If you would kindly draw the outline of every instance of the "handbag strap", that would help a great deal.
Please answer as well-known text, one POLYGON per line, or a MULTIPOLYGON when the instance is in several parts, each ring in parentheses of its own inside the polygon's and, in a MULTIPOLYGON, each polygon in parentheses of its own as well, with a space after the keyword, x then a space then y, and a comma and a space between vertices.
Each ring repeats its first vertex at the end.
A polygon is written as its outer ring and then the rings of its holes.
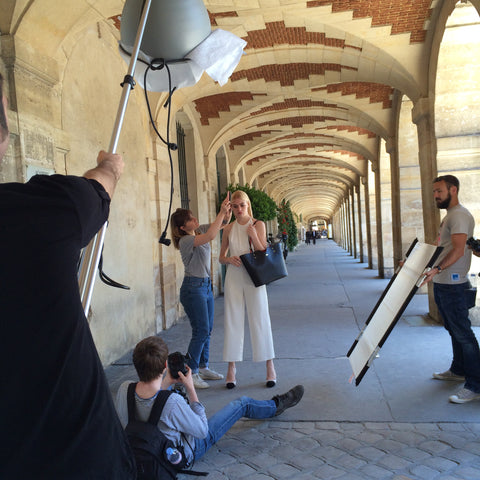
MULTIPOLYGON (((254 253, 254 249, 252 247, 252 243, 250 238, 247 234, 248 238, 250 251, 252 253, 254 253)), ((255 224, 259 221, 257 220, 256 219, 254 223, 253 221, 253 226, 255 226, 255 224)))

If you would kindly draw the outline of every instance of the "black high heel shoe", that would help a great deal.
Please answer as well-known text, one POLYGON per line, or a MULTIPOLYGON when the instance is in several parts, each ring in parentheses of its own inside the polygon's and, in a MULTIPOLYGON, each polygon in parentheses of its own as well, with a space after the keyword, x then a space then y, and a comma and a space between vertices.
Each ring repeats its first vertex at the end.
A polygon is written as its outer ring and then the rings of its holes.
MULTIPOLYGON (((226 382, 226 388, 228 389, 232 389, 236 387, 236 380, 234 380, 230 382, 226 382)), ((234 370, 234 375, 236 375, 236 367, 234 370)), ((227 376, 228 378, 228 374, 227 372, 227 376)))

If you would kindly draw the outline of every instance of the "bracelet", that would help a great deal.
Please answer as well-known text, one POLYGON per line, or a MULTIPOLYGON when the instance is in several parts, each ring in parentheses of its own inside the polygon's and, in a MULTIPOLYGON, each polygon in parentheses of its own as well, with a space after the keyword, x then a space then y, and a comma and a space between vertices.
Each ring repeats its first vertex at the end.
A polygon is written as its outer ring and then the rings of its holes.
POLYGON ((433 268, 435 268, 439 271, 437 272, 440 273, 442 272, 442 267, 439 265, 438 265, 433 268))

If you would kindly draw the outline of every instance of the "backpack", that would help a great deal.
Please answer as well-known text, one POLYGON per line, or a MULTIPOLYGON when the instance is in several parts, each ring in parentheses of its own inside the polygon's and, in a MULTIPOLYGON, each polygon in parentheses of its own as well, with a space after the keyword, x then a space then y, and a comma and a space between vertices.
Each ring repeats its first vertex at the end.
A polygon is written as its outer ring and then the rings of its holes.
MULTIPOLYGON (((131 383, 128 387, 127 397, 128 413, 128 423, 125 429, 126 434, 135 458, 137 469, 137 480, 175 480, 178 474, 186 465, 186 461, 183 448, 177 447, 158 429, 157 425, 165 403, 172 391, 166 390, 159 391, 153 405, 147 422, 143 422, 136 419, 135 414, 135 400, 134 395, 136 383, 131 383), (166 450, 170 447, 181 451, 182 455, 182 459, 179 463, 174 465, 168 461, 166 450)), ((187 470, 181 473, 189 473, 187 470)))

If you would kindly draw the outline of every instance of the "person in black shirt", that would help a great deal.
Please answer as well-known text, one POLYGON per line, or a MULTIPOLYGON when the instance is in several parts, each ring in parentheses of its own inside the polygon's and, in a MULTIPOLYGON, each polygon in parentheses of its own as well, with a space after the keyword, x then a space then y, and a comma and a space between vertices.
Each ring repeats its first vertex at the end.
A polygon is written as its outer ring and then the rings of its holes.
MULTIPOLYGON (((96 166, 81 177, 56 175, 36 175, 27 183, 6 183, 0 185, 0 361, 2 366, 0 408, 0 479, 5 480, 56 479, 83 480, 92 479, 119 480, 136 478, 134 461, 121 425, 116 414, 106 378, 81 304, 77 276, 77 264, 81 248, 87 244, 108 218, 110 200, 123 169, 123 161, 120 155, 99 152, 96 166)), ((7 102, 2 90, 4 80, 0 75, 0 163, 8 146, 7 102)))

